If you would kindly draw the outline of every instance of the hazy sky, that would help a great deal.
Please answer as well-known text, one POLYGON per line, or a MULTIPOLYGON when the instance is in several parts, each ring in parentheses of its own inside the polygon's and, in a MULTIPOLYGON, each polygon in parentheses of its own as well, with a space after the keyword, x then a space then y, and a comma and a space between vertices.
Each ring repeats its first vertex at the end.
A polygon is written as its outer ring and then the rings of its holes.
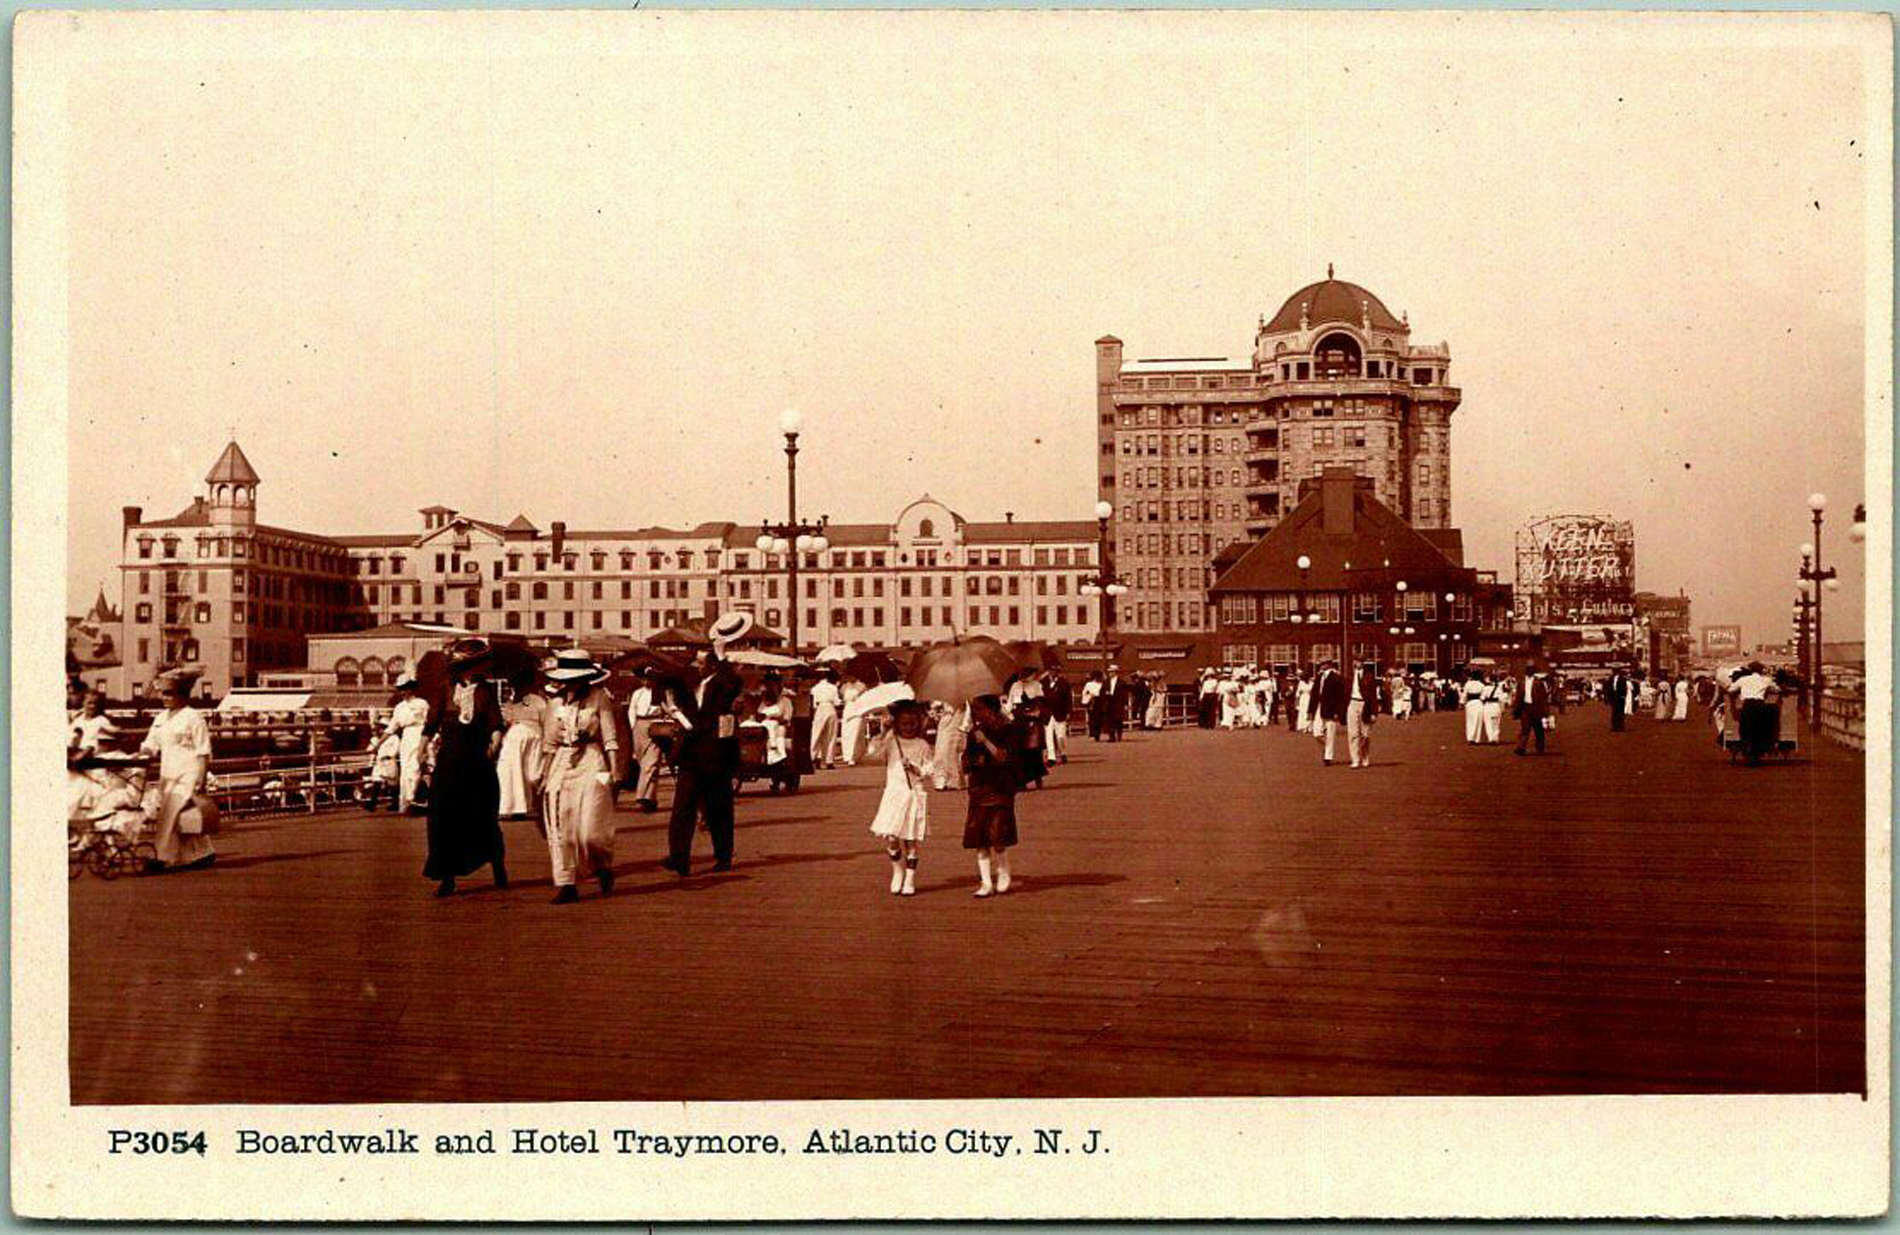
POLYGON ((1774 17, 1657 22, 1392 15, 718 15, 518 17, 510 29, 453 17, 308 19, 265 44, 217 14, 186 41, 110 37, 71 88, 69 141, 71 482, 69 585, 77 602, 115 572, 121 504, 167 515, 188 501, 232 428, 262 475, 266 522, 333 533, 410 529, 435 501, 487 517, 618 527, 783 514, 779 409, 804 410, 803 510, 880 521, 926 490, 970 517, 1086 517, 1094 499, 1092 339, 1114 332, 1133 355, 1244 354, 1257 319, 1333 264, 1411 318, 1414 342, 1448 341, 1464 402, 1453 421, 1453 510, 1473 563, 1511 577, 1514 527, 1536 514, 1588 511, 1635 521, 1640 587, 1691 594, 1696 622, 1741 621, 1749 641, 1784 637, 1808 491, 1836 499, 1830 547, 1848 586, 1830 599, 1829 634, 1858 635, 1862 569, 1844 534, 1861 483, 1868 174, 1860 54, 1804 42, 1818 24, 1774 17))

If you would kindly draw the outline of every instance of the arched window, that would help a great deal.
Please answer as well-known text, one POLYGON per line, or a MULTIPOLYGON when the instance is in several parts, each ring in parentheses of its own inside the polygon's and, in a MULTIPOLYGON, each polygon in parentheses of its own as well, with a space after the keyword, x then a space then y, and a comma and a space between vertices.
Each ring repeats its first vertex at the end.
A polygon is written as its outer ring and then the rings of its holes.
POLYGON ((385 684, 385 671, 383 663, 377 658, 371 657, 364 660, 361 666, 361 685, 368 687, 378 687, 385 684))
POLYGON ((390 658, 387 662, 385 671, 389 681, 393 683, 402 676, 406 668, 406 661, 404 657, 396 656, 390 658))
POLYGON ((924 519, 919 522, 917 534, 919 538, 928 539, 935 537, 934 521, 928 519, 924 519))
POLYGON ((360 676, 360 665, 353 657, 339 658, 335 666, 336 682, 339 687, 354 687, 358 684, 360 676))
POLYGON ((1336 332, 1323 338, 1315 348, 1317 376, 1323 378, 1352 377, 1361 375, 1361 351, 1356 339, 1345 333, 1336 332))

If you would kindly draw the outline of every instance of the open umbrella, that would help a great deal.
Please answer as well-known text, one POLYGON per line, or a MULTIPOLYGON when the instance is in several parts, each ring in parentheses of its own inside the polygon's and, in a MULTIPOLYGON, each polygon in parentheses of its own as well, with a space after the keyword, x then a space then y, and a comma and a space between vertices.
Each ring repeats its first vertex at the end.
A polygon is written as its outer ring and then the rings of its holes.
POLYGON ((848 675, 867 684, 875 684, 900 680, 905 676, 895 661, 884 651, 866 650, 857 653, 842 667, 848 675))
POLYGON ((870 712, 889 707, 894 702, 916 698, 910 684, 899 681, 892 681, 867 689, 845 707, 843 714, 844 720, 853 720, 870 712))
POLYGON ((992 638, 978 635, 966 637, 935 645, 918 654, 911 662, 906 678, 919 700, 937 701, 960 707, 978 696, 1001 693, 1005 681, 1018 670, 1017 662, 1002 645, 992 638))
POLYGON ((1059 670, 1062 664, 1060 655, 1043 640, 1014 640, 1004 646, 1016 660, 1019 667, 1040 672, 1053 669, 1059 670))
POLYGON ((836 662, 842 663, 851 661, 859 653, 852 645, 840 643, 827 646, 815 655, 814 661, 821 663, 836 662))

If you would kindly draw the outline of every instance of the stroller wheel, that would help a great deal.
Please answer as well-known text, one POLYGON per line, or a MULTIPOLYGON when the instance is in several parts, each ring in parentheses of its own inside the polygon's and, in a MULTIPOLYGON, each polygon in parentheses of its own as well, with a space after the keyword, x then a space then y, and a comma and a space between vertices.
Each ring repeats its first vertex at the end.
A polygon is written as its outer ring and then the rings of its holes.
POLYGON ((85 855, 83 850, 69 848, 69 880, 76 880, 85 868, 85 855))
POLYGON ((121 872, 119 855, 105 845, 95 845, 87 850, 85 859, 86 869, 97 877, 107 880, 116 879, 121 872))

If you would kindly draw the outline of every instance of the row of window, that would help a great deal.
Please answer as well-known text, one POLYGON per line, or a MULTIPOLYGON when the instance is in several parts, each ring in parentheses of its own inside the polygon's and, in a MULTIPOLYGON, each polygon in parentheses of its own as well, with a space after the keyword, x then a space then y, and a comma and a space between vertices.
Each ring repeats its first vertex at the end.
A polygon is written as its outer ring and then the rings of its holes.
POLYGON ((1120 454, 1133 457, 1193 457, 1242 453, 1244 438, 1240 435, 1207 435, 1204 446, 1202 434, 1175 434, 1145 433, 1120 436, 1120 454))
POLYGON ((1135 488, 1158 488, 1170 486, 1182 488, 1218 487, 1224 485, 1240 487, 1245 483, 1245 473, 1240 467, 1231 469, 1192 467, 1176 467, 1171 470, 1161 465, 1125 469, 1121 478, 1123 486, 1135 488))
MULTIPOLYGON (((965 549, 963 565, 976 567, 1089 565, 1091 556, 1088 548, 1062 548, 965 549)), ((552 553, 508 553, 490 562, 493 579, 522 573, 531 560, 533 573, 547 573, 551 568, 570 573, 580 569, 583 555, 579 551, 561 554, 557 565, 552 553)), ((888 569, 893 555, 885 549, 866 550, 835 550, 823 555, 812 553, 802 555, 800 568, 814 570, 888 569)), ((705 571, 719 571, 723 553, 715 548, 699 552, 683 549, 668 553, 649 551, 643 556, 647 570, 694 570, 702 559, 705 571)), ((410 565, 407 555, 393 554, 386 558, 376 554, 354 560, 354 573, 375 576, 404 574, 410 565)), ((626 549, 615 554, 594 549, 584 555, 593 573, 601 573, 616 561, 620 572, 634 571, 641 555, 626 549)), ((783 554, 758 554, 755 568, 753 553, 738 551, 731 555, 729 570, 782 570, 788 565, 783 554)), ((444 551, 433 555, 437 575, 460 575, 475 563, 465 563, 460 552, 444 551)), ((918 550, 916 566, 957 565, 954 551, 918 550)), ((899 565, 911 565, 908 552, 895 555, 899 565)))
MULTIPOLYGON (((1360 591, 1352 593, 1352 621, 1359 622, 1402 621, 1437 621, 1442 611, 1447 620, 1464 622, 1472 620, 1472 596, 1467 593, 1446 593, 1451 599, 1441 606, 1438 592, 1410 588, 1406 592, 1360 591)), ((1339 597, 1335 594, 1304 595, 1293 592, 1227 594, 1220 598, 1219 610, 1223 626, 1289 621, 1293 616, 1320 613, 1323 620, 1338 620, 1339 597)))
MULTIPOLYGON (((1229 668, 1249 665, 1283 671, 1313 668, 1326 661, 1338 662, 1339 644, 1334 642, 1257 644, 1228 642, 1222 644, 1222 661, 1229 668)), ((1436 666, 1434 648, 1439 645, 1418 641, 1410 641, 1399 644, 1385 645, 1368 642, 1355 643, 1353 664, 1371 662, 1387 666, 1403 665, 1412 670, 1424 670, 1436 666)))
POLYGON ((1182 521, 1240 521, 1246 517, 1244 502, 1237 500, 1229 501, 1223 500, 1184 499, 1175 501, 1145 500, 1124 502, 1121 508, 1121 518, 1124 524, 1147 522, 1182 521))
MULTIPOLYGON (((202 535, 196 538, 197 557, 201 559, 226 557, 255 560, 261 564, 333 574, 344 574, 350 569, 348 556, 341 550, 306 548, 242 536, 202 535)), ((142 560, 153 560, 156 552, 161 560, 176 560, 180 555, 181 538, 175 535, 154 536, 143 534, 137 538, 137 557, 142 560)))
MULTIPOLYGON (((503 615, 505 631, 605 630, 616 623, 608 623, 606 610, 523 613, 513 609, 503 615)), ((821 612, 828 612, 832 628, 877 630, 885 628, 888 609, 881 606, 804 609, 803 620, 808 629, 818 629, 821 612)), ((902 628, 952 627, 957 606, 899 606, 895 611, 896 624, 902 628)), ((966 611, 969 625, 1018 626, 1023 622, 1024 605, 969 605, 966 611)), ((1033 606, 1037 626, 1055 626, 1088 625, 1091 621, 1088 605, 1033 606)), ((686 624, 692 615, 687 609, 647 613, 648 633, 686 624)), ((766 608, 759 617, 768 627, 777 627, 785 615, 780 608, 766 608)), ((635 612, 620 609, 617 624, 619 630, 635 629, 635 612)), ((478 629, 474 614, 467 614, 464 623, 467 629, 478 629)), ((427 614, 417 613, 410 620, 427 620, 427 614)), ((438 611, 433 617, 439 624, 446 616, 438 611)))

